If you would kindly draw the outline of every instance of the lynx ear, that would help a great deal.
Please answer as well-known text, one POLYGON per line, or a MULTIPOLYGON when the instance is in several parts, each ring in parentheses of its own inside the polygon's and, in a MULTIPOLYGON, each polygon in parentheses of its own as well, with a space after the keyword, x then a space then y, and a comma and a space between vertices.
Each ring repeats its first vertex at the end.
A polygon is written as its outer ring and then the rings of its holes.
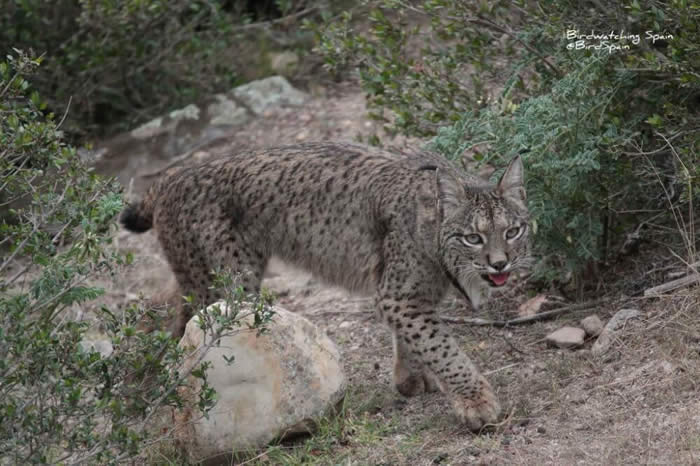
POLYGON ((510 197, 517 200, 524 201, 526 200, 526 195, 524 185, 524 170, 521 158, 518 154, 510 163, 501 178, 497 186, 497 189, 500 194, 505 197, 510 197))

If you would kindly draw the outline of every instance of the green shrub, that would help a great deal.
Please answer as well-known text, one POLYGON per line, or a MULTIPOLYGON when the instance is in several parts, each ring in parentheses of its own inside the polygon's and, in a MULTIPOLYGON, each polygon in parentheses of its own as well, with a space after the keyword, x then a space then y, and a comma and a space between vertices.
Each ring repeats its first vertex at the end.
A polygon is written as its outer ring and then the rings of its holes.
POLYGON ((0 15, 0 42, 6 50, 11 46, 46 55, 43 70, 34 78, 34 85, 50 98, 47 105, 56 112, 70 110, 66 130, 79 135, 96 132, 100 126, 120 122, 125 125, 162 111, 185 98, 219 87, 236 79, 232 64, 221 59, 226 48, 230 46, 231 24, 217 2, 163 1, 159 0, 114 2, 98 0, 92 1, 60 0, 54 1, 28 0, 11 3, 0 15))
MULTIPOLYGON (((516 153, 524 153, 529 201, 533 222, 535 253, 540 258, 537 274, 551 281, 571 274, 577 279, 625 251, 625 241, 640 231, 640 225, 661 220, 665 212, 692 214, 699 192, 697 178, 700 171, 697 134, 700 96, 700 5, 697 1, 643 2, 636 0, 607 4, 559 0, 529 2, 432 0, 408 3, 387 0, 370 2, 370 33, 358 34, 352 15, 345 14, 343 21, 316 27, 321 51, 330 69, 340 71, 356 66, 368 97, 371 115, 385 121, 388 130, 423 136, 436 135, 430 146, 453 160, 478 148, 475 159, 501 167, 516 153), (639 34, 640 38, 612 39, 597 48, 568 48, 567 30, 582 32, 639 34), (654 40, 646 35, 646 30, 666 37, 654 40), (385 118, 387 109, 395 118, 385 118)), ((696 239, 687 233, 683 233, 687 256, 693 259, 696 239)), ((600 45, 599 39, 583 40, 588 45, 600 45)))
POLYGON ((326 4, 316 5, 308 0, 138 0, 122 1, 100 0, 23 0, 6 2, 0 10, 0 51, 7 53, 14 47, 46 56, 41 72, 33 78, 34 85, 47 100, 49 108, 57 114, 69 110, 63 129, 77 138, 123 130, 205 95, 226 91, 252 74, 248 68, 261 64, 260 50, 293 46, 297 38, 293 30, 288 34, 266 32, 275 25, 265 22, 277 15, 288 15, 311 8, 318 13, 326 4), (281 46, 275 42, 277 36, 288 37, 281 46), (260 27, 250 27, 250 22, 258 22, 260 27))
MULTIPOLYGON (((110 247, 114 216, 123 208, 118 185, 95 175, 62 140, 52 114, 44 115, 45 104, 25 79, 40 62, 19 52, 0 63, 0 203, 11 207, 0 221, 0 428, 0 464, 116 464, 139 455, 146 446, 162 439, 161 432, 151 430, 151 422, 163 407, 180 407, 183 402, 177 390, 190 374, 204 380, 196 403, 204 414, 214 405, 215 394, 206 381, 206 365, 196 363, 188 374, 177 369, 188 353, 164 332, 144 333, 139 326, 152 315, 150 310, 135 305, 123 310, 112 310, 98 304, 104 291, 90 284, 97 275, 110 276, 129 262, 110 247), (99 330, 72 315, 77 306, 90 301, 99 330), (89 341, 89 333, 99 331, 112 348, 99 353, 89 341)), ((201 353, 218 342, 220 336, 236 329, 243 291, 231 282, 218 279, 235 311, 225 316, 216 309, 201 313, 201 325, 209 338, 201 353)), ((263 327, 271 315, 265 298, 254 306, 257 327, 263 327)))

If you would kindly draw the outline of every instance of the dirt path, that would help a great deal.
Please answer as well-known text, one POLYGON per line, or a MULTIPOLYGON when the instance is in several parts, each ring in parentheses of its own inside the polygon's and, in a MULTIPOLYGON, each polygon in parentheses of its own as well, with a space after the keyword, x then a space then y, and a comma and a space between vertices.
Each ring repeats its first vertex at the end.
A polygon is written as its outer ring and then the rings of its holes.
MULTIPOLYGON (((542 339, 549 332, 586 314, 565 315, 558 320, 507 329, 459 326, 454 329, 463 346, 492 381, 507 414, 505 421, 490 432, 474 435, 457 424, 445 399, 439 393, 405 399, 391 387, 391 343, 388 331, 375 324, 370 298, 352 296, 336 288, 328 288, 305 273, 274 261, 263 284, 277 293, 279 305, 303 314, 326 330, 342 351, 350 388, 343 415, 322 420, 318 434, 304 441, 270 448, 255 464, 374 464, 397 465, 463 464, 700 464, 700 370, 698 296, 690 293, 655 302, 625 300, 624 305, 642 310, 644 318, 630 323, 607 357, 595 359, 589 352, 591 341, 580 351, 549 349, 542 339)), ((302 108, 275 109, 230 135, 227 143, 208 147, 200 157, 242 149, 311 140, 366 138, 379 128, 365 117, 363 94, 354 86, 346 84, 313 98, 302 108)), ((122 305, 142 294, 150 297, 173 280, 152 233, 138 236, 121 230, 117 236, 118 248, 135 253, 135 265, 114 282, 104 283, 112 305, 122 305)), ((510 316, 526 296, 512 296, 495 300, 478 317, 510 316)), ((445 305, 445 314, 464 315, 465 309, 453 300, 445 305)), ((604 320, 616 311, 621 304, 596 310, 604 320)), ((392 143, 407 144, 404 139, 392 143)))

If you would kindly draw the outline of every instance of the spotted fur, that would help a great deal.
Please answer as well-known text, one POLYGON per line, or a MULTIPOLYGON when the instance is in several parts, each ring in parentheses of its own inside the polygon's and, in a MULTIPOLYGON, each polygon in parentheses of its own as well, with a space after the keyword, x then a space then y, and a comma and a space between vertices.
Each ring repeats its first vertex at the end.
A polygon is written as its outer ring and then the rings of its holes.
POLYGON ((211 303, 219 297, 211 290, 212 270, 223 267, 242 273, 243 285, 251 292, 258 290, 268 259, 273 255, 309 270, 324 280, 352 291, 374 294, 379 318, 392 330, 394 345, 394 383, 401 394, 410 395, 438 388, 450 398, 460 419, 474 430, 497 420, 500 408, 491 386, 480 374, 435 311, 450 286, 454 286, 476 307, 490 288, 507 280, 508 273, 527 265, 528 212, 525 203, 522 162, 515 158, 496 186, 456 170, 441 157, 430 154, 402 154, 354 144, 310 143, 236 154, 193 167, 173 170, 152 187, 142 202, 128 208, 121 218, 126 227, 136 232, 154 227, 183 294, 193 294, 200 303, 211 303))

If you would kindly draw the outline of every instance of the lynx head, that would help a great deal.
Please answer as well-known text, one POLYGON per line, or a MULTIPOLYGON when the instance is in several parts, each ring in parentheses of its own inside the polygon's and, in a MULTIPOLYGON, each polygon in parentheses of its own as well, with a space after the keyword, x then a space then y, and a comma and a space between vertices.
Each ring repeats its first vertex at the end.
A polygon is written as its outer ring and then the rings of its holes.
POLYGON ((497 185, 470 183, 458 174, 438 169, 436 173, 438 215, 440 220, 438 238, 443 269, 456 287, 469 298, 473 307, 477 309, 483 295, 489 293, 490 289, 505 286, 512 272, 529 264, 528 231, 528 214, 523 178, 523 166, 519 155, 510 163, 497 185))

